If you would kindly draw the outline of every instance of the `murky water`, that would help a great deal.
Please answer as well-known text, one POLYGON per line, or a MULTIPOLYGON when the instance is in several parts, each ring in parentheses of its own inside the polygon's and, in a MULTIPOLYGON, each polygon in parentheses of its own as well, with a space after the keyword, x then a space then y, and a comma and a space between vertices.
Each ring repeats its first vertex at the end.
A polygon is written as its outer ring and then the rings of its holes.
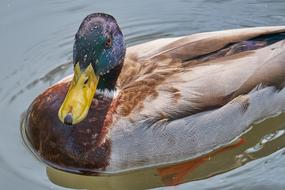
MULTIPOLYGON (((47 176, 45 166, 34 158, 23 144, 19 128, 21 116, 35 97, 53 83, 72 72, 72 67, 70 63, 72 52, 73 36, 83 18, 88 14, 94 12, 105 12, 115 16, 122 29, 129 46, 158 38, 178 36, 205 31, 210 31, 253 26, 285 25, 285 0, 279 0, 210 0, 181 0, 177 1, 147 0, 142 1, 128 0, 117 1, 61 0, 1 0, 0 5, 0 102, 0 117, 1 121, 0 130, 0 186, 6 189, 65 189, 52 183, 47 176)), ((193 167, 186 164, 190 172, 186 173, 183 178, 184 183, 178 186, 179 189, 242 189, 285 189, 285 130, 285 115, 268 120, 256 126, 241 138, 244 138, 230 149, 210 155, 193 167)), ((85 188, 98 187, 102 188, 129 187, 157 187, 170 183, 173 176, 167 176, 167 170, 145 170, 131 176, 125 175, 112 178, 85 179, 85 188), (131 184, 126 182, 135 182, 131 184)), ((59 173, 50 169, 48 172, 50 179, 59 184, 70 187, 80 188, 79 177, 59 173), (70 179, 74 179, 73 184, 67 183, 70 179)))

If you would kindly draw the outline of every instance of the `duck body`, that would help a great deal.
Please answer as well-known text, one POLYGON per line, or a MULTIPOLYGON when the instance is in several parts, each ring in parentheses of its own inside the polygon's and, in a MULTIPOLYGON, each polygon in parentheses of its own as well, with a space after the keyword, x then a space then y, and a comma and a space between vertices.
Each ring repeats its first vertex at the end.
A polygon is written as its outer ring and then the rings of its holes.
POLYGON ((284 111, 285 105, 285 26, 274 27, 249 28, 196 34, 175 38, 160 39, 128 48, 116 84, 116 89, 97 91, 92 101, 88 114, 84 120, 72 126, 67 125, 60 121, 57 115, 70 83, 71 77, 62 80, 37 97, 29 108, 25 124, 26 135, 31 148, 36 155, 50 166, 63 170, 78 173, 96 174, 101 173, 117 173, 137 169, 189 160, 203 155, 230 143, 250 128, 251 124, 257 121, 284 111))

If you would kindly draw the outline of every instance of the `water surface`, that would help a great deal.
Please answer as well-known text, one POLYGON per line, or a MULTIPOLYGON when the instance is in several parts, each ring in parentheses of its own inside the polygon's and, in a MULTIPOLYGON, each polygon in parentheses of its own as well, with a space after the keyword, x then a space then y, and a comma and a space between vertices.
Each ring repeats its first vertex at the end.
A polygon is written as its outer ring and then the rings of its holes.
MULTIPOLYGON (((203 0, 179 0, 175 1, 149 0, 140 1, 136 0, 107 1, 69 0, 1 0, 0 5, 0 54, 1 58, 0 65, 0 116, 1 120, 0 147, 0 186, 6 189, 64 189, 52 183, 48 178, 45 166, 34 158, 23 144, 19 128, 21 116, 35 97, 49 86, 68 74, 73 73, 71 64, 73 37, 82 19, 88 14, 95 12, 105 12, 114 16, 120 25, 125 36, 128 46, 159 38, 180 36, 198 32, 257 26, 285 25, 285 0, 213 0, 209 1, 203 0)), ((242 188, 247 189, 285 189, 285 178, 284 133, 285 125, 283 115, 254 127, 244 138, 247 145, 241 145, 236 149, 224 152, 216 156, 212 161, 200 166, 185 177, 187 182, 177 187, 181 189, 238 189, 242 188), (194 179, 201 179, 193 182, 188 182, 194 179)), ((136 177, 137 181, 149 174, 146 172, 136 177)))

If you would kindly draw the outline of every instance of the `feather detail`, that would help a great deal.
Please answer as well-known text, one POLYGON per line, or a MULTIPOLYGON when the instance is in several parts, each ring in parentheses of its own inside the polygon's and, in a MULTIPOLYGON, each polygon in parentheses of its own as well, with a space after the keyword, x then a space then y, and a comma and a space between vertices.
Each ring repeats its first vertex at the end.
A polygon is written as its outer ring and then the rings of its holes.
MULTIPOLYGON (((146 44, 131 48, 127 53, 126 60, 118 81, 122 103, 118 107, 117 113, 123 117, 127 117, 133 121, 138 121, 143 118, 149 116, 157 121, 162 119, 173 120, 188 116, 195 113, 215 109, 224 105, 236 97, 240 95, 248 93, 254 88, 261 83, 267 86, 272 85, 282 87, 284 86, 283 82, 285 78, 285 62, 280 60, 285 60, 285 42, 279 39, 274 44, 267 42, 267 35, 285 31, 283 27, 274 27, 270 28, 258 28, 234 30, 197 34, 181 38, 164 40, 161 47, 155 46, 153 51, 148 50, 147 46, 146 44), (140 48, 147 49, 143 54, 138 53, 140 48)), ((155 45, 155 42, 150 42, 149 45, 155 45)))

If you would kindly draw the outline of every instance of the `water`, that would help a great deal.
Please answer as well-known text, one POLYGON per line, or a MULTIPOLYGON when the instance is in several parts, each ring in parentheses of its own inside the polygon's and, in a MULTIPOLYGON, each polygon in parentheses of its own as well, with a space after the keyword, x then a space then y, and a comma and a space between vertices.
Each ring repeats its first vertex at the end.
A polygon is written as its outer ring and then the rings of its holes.
MULTIPOLYGON (((242 0, 238 1, 232 0, 197 0, 193 1, 187 0, 171 1, 155 0, 133 1, 135 0, 109 1, 68 0, 1 0, 0 5, 0 54, 1 58, 0 65, 0 117, 1 121, 0 146, 0 186, 6 189, 65 189, 52 183, 48 178, 45 166, 35 159, 23 144, 19 128, 21 116, 35 97, 49 86, 72 72, 71 62, 73 37, 81 21, 87 14, 95 12, 105 12, 115 16, 125 35, 128 46, 159 38, 179 36, 199 32, 254 26, 285 25, 285 2, 281 0, 242 0)), ((285 189, 284 175, 285 167, 285 139, 284 135, 285 125, 285 116, 282 115, 274 119, 268 120, 255 127, 243 137, 247 143, 234 149, 218 154, 185 177, 185 183, 177 187, 180 189, 238 189, 242 188, 247 189, 285 189), (194 179, 201 179, 193 182, 188 182, 194 179)), ((134 181, 142 181, 146 176, 150 177, 152 171, 144 171, 138 174, 134 181)), ((141 186, 152 183, 160 178, 155 175, 153 180, 147 181, 141 186)), ((50 178, 55 180, 55 174, 50 170, 50 178)), ((164 184, 160 183, 152 186, 159 186, 164 184)), ((133 178, 125 178, 126 182, 133 178)), ((68 177, 63 174, 63 178, 68 177)))

